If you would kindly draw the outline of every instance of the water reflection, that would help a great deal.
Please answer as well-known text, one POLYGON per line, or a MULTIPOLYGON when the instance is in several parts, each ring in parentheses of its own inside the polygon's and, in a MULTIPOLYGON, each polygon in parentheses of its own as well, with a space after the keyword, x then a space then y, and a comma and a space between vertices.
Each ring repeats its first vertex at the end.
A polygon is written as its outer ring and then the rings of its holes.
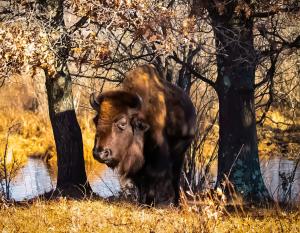
MULTIPOLYGON (((46 165, 43 161, 39 159, 29 158, 25 166, 19 171, 17 175, 13 180, 11 187, 11 196, 13 199, 18 201, 35 197, 44 193, 52 190, 56 185, 56 179, 57 173, 56 169, 46 165)), ((86 166, 87 170, 88 179, 93 190, 96 193, 103 197, 107 197, 109 196, 116 195, 120 189, 119 179, 116 173, 109 169, 105 166, 98 163, 96 163, 93 165, 89 164, 86 166)))
POLYGON ((280 201, 300 202, 300 166, 299 164, 295 171, 296 162, 295 161, 279 158, 274 158, 270 160, 265 160, 261 161, 261 168, 265 184, 269 191, 271 195, 275 200, 280 201))
POLYGON ((29 199, 49 191, 54 187, 55 187, 55 183, 50 174, 49 168, 46 165, 42 160, 29 158, 27 163, 18 173, 11 184, 11 196, 14 200, 18 200, 29 199))
MULTIPOLYGON (((261 161, 261 168, 266 186, 274 199, 280 201, 287 200, 295 202, 300 202, 300 166, 295 170, 294 177, 291 177, 295 167, 295 162, 287 159, 273 158, 273 159, 261 161)), ((16 200, 20 200, 29 199, 49 191, 55 187, 57 173, 56 169, 46 165, 42 160, 29 158, 27 164, 22 168, 14 179, 11 185, 11 197, 16 200)), ((93 191, 103 197, 106 197, 116 195, 120 189, 120 185, 118 175, 110 169, 109 169, 104 165, 97 163, 93 163, 93 165, 87 164, 86 168, 89 182, 92 187, 93 191)), ((210 176, 215 179, 216 173, 216 166, 213 166, 210 176)))

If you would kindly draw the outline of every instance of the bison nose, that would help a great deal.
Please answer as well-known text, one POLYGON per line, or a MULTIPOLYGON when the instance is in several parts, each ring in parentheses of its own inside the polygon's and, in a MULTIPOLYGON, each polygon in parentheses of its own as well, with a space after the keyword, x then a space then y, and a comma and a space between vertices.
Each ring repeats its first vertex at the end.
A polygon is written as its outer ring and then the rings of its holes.
POLYGON ((109 159, 111 157, 111 153, 112 154, 110 149, 106 149, 102 150, 99 154, 100 158, 104 160, 109 159))
POLYGON ((99 149, 94 149, 93 151, 93 155, 95 159, 99 159, 103 161, 103 162, 111 157, 112 153, 110 149, 105 149, 97 150, 99 149))

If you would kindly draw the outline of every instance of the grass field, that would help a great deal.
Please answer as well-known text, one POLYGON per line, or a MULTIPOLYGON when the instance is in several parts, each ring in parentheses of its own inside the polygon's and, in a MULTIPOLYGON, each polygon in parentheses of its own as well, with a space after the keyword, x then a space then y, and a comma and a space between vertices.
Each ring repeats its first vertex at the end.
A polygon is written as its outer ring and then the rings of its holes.
POLYGON ((51 201, 35 201, 34 203, 8 207, 3 204, 0 207, 0 232, 164 232, 227 232, 289 232, 300 233, 300 212, 284 211, 278 208, 274 209, 252 209, 236 212, 229 212, 224 210, 220 210, 209 201, 205 202, 201 206, 193 205, 187 205, 180 208, 164 207, 166 208, 151 208, 138 206, 134 204, 118 202, 110 202, 99 200, 83 200, 79 201, 73 200, 60 199, 51 201))

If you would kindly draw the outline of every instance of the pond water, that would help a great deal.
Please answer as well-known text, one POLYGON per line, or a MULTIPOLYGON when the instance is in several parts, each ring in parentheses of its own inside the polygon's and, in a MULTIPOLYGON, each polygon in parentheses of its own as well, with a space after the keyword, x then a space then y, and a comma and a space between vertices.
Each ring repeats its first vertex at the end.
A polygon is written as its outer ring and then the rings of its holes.
POLYGON ((274 199, 278 201, 284 201, 295 202, 300 203, 300 163, 296 168, 296 161, 289 160, 280 158, 273 158, 273 159, 261 161, 261 169, 265 184, 269 192, 274 199))
MULTIPOLYGON (((50 191, 55 188, 56 184, 56 171, 40 159, 29 158, 25 166, 21 168, 11 184, 10 193, 11 198, 18 201, 35 197, 46 192, 50 191)), ((87 171, 88 179, 93 190, 96 193, 103 197, 107 197, 109 196, 116 195, 120 189, 119 179, 116 173, 104 165, 98 164, 87 166, 87 171)))
MULTIPOLYGON (((275 200, 283 201, 285 199, 294 202, 300 202, 300 163, 294 173, 295 166, 295 162, 287 159, 273 158, 273 159, 261 161, 261 168, 266 186, 275 200)), ((56 173, 54 169, 46 165, 42 160, 29 158, 27 163, 18 173, 11 185, 11 197, 16 200, 20 200, 29 199, 49 191, 55 187, 56 173)), ((94 192, 103 197, 106 197, 116 195, 120 189, 120 185, 118 176, 115 172, 103 165, 96 163, 96 165, 91 166, 87 166, 87 172, 88 178, 94 192)))

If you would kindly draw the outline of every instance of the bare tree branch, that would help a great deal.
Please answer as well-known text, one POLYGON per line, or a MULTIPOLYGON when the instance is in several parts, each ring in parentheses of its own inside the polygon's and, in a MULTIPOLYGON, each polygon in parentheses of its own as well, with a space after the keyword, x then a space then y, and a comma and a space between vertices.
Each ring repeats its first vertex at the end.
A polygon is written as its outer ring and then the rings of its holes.
POLYGON ((184 66, 186 66, 195 77, 203 81, 208 84, 214 88, 215 88, 215 83, 211 80, 203 76, 198 72, 195 70, 193 66, 179 59, 176 53, 174 52, 173 51, 173 56, 170 56, 170 58, 171 58, 178 63, 184 66))
POLYGON ((300 10, 300 6, 294 5, 296 6, 287 7, 274 10, 260 12, 256 12, 252 14, 252 17, 259 18, 265 18, 276 15, 276 14, 281 13, 296 13, 300 10))

